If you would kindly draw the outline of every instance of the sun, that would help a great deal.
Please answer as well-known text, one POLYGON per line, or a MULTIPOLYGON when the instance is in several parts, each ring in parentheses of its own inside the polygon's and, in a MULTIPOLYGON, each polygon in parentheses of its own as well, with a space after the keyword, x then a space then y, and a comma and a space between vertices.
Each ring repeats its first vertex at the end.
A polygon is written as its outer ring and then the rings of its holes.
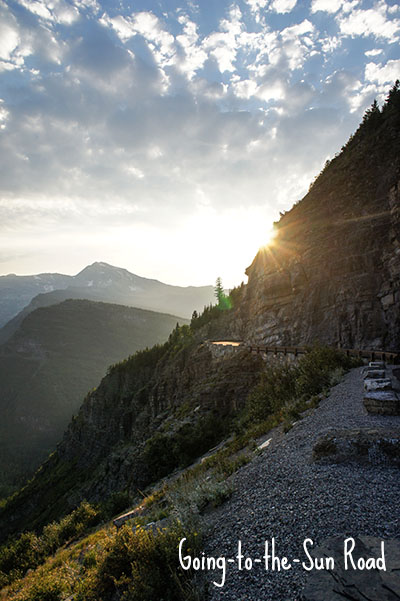
POLYGON ((266 234, 264 242, 262 246, 267 247, 268 247, 272 246, 277 235, 277 231, 275 228, 271 227, 266 232, 266 234))

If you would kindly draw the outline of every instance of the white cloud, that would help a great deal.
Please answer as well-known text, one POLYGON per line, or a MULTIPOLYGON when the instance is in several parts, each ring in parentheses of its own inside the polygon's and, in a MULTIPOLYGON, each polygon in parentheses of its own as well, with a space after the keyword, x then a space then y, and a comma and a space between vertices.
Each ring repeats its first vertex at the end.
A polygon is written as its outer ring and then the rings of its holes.
POLYGON ((324 54, 328 54, 333 52, 341 45, 341 41, 339 37, 335 36, 329 36, 325 38, 322 38, 320 41, 322 51, 324 54))
POLYGON ((357 90, 355 90, 353 94, 349 95, 349 102, 350 110, 352 113, 361 111, 362 109, 371 104, 377 95, 377 87, 372 84, 368 84, 361 87, 357 90))
POLYGON ((105 12, 99 21, 103 25, 112 27, 114 29, 121 41, 125 42, 135 35, 136 32, 131 19, 119 15, 111 19, 105 12))
POLYGON ((396 60, 389 60, 386 64, 382 65, 383 64, 368 63, 365 68, 365 79, 370 82, 376 82, 381 85, 391 84, 395 82, 399 78, 400 74, 400 59, 396 60))
POLYGON ((84 9, 90 9, 95 13, 99 12, 101 7, 97 0, 74 0, 74 4, 80 11, 84 9))
POLYGON ((300 23, 286 28, 282 30, 281 34, 283 39, 292 39, 305 34, 306 33, 310 33, 314 31, 314 26, 307 18, 300 23))
POLYGON ((144 172, 140 169, 132 165, 126 165, 124 169, 125 169, 126 173, 133 176, 134 178, 141 179, 145 177, 145 176, 144 172))
POLYGON ((246 0, 247 3, 253 13, 255 13, 264 8, 267 4, 268 0, 246 0))
POLYGON ((159 45, 162 49, 163 53, 167 54, 171 49, 174 42, 174 36, 165 30, 163 28, 160 21, 157 16, 150 12, 140 12, 132 15, 132 23, 135 31, 143 36, 148 40, 152 41, 159 45))
POLYGON ((243 25, 241 21, 242 15, 240 9, 236 6, 232 5, 229 15, 230 18, 221 20, 219 32, 215 32, 206 37, 203 43, 203 48, 211 54, 215 59, 221 73, 227 72, 235 72, 235 67, 234 63, 236 59, 238 46, 237 39, 240 35, 243 29, 243 25))
POLYGON ((6 23, 0 22, 0 58, 6 61, 9 61, 13 52, 16 48, 20 41, 18 31, 6 23))
POLYGON ((254 95, 257 89, 257 86, 256 82, 248 79, 244 80, 241 80, 233 83, 232 87, 233 87, 235 95, 240 98, 248 99, 254 95))
POLYGON ((4 104, 4 100, 2 99, 0 99, 0 129, 3 130, 6 128, 6 123, 5 123, 9 114, 9 111, 3 106, 4 104))
POLYGON ((399 41, 400 21, 397 19, 387 19, 387 12, 388 6, 381 0, 373 8, 365 10, 361 9, 351 11, 348 16, 339 15, 337 18, 340 30, 344 34, 352 37, 361 36, 372 36, 378 38, 383 38, 391 42, 399 41))
POLYGON ((311 12, 314 13, 318 11, 322 11, 330 13, 334 13, 338 11, 342 6, 343 0, 313 0, 311 6, 311 12))
POLYGON ((382 53, 383 51, 383 49, 372 49, 370 50, 365 52, 365 55, 368 56, 376 56, 382 53))
POLYGON ((176 36, 176 40, 182 47, 184 51, 184 58, 176 58, 175 63, 182 72, 186 73, 189 79, 193 79, 197 71, 202 68, 208 56, 199 43, 199 36, 197 32, 197 24, 192 21, 186 16, 181 15, 179 19, 180 24, 183 25, 183 33, 176 36))
POLYGON ((78 19, 79 15, 79 10, 74 6, 72 6, 63 0, 20 0, 20 3, 28 10, 39 17, 47 21, 59 23, 66 25, 70 25, 78 19))
POLYGON ((342 0, 312 0, 311 9, 311 14, 319 11, 326 12, 332 14, 337 13, 341 8, 344 13, 347 13, 354 9, 356 6, 360 4, 360 0, 354 0, 350 1, 342 0))
POLYGON ((268 81, 267 83, 263 84, 258 87, 256 92, 256 96, 266 102, 270 100, 282 100, 285 96, 285 88, 283 82, 278 80, 273 81, 268 81))
POLYGON ((291 11, 296 6, 297 2, 297 0, 273 0, 271 4, 271 7, 275 12, 280 13, 287 13, 291 11))
MULTIPOLYGON (((208 19, 200 18, 203 7, 194 12, 188 3, 179 11, 145 10, 137 13, 125 10, 123 1, 105 13, 96 0, 42 0, 31 3, 31 15, 11 9, 1 17, 0 51, 4 69, 19 68, 19 73, 3 73, 5 85, 4 101, 0 105, 0 182, 0 228, 19 227, 21 220, 35 232, 54 231, 65 222, 71 230, 102 232, 104 228, 125 228, 130 232, 152 227, 162 231, 189 223, 197 209, 206 207, 223 221, 227 207, 238 215, 245 198, 253 198, 254 207, 276 206, 276 198, 287 208, 299 196, 325 160, 342 145, 359 120, 350 111, 360 111, 399 66, 397 61, 370 63, 363 79, 365 65, 352 63, 352 71, 339 73, 336 50, 345 37, 320 24, 326 15, 321 14, 314 20, 305 13, 298 19, 270 15, 273 10, 284 13, 307 4, 288 0, 248 0, 242 11, 229 0, 217 25, 207 28, 208 19), (68 30, 58 25, 64 18, 59 10, 66 4, 80 10, 82 17, 70 22, 68 30), (313 73, 308 71, 307 61, 311 56, 313 73)), ((341 2, 340 18, 343 22, 359 12, 346 13, 354 3, 341 2)), ((350 52, 355 47, 355 58, 362 56, 356 41, 345 39, 350 52)), ((313 10, 323 10, 324 0, 313 0, 313 10)), ((366 56, 376 56, 373 43, 366 56)), ((341 67, 346 56, 340 52, 341 67)))
POLYGON ((126 16, 118 15, 112 18, 105 12, 100 19, 100 24, 113 28, 122 42, 125 42, 134 36, 138 34, 144 37, 148 43, 149 48, 152 52, 157 63, 161 67, 173 63, 173 57, 175 53, 175 40, 174 36, 164 29, 161 22, 157 16, 151 12, 144 11, 135 13, 130 16, 126 16))

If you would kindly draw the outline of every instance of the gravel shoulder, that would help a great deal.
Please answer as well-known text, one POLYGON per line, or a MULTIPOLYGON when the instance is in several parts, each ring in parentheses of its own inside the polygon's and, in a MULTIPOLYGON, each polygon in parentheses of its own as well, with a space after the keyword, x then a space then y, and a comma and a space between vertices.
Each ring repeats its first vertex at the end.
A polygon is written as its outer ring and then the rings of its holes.
POLYGON ((263 558, 265 541, 275 538, 276 555, 306 561, 302 543, 309 537, 317 545, 329 536, 352 537, 361 535, 376 536, 382 539, 400 538, 400 471, 396 468, 378 465, 342 464, 316 464, 311 461, 312 447, 317 437, 331 428, 387 427, 400 429, 400 417, 367 415, 362 403, 363 393, 362 367, 348 373, 342 382, 333 388, 328 398, 322 401, 317 409, 300 421, 284 436, 275 431, 264 438, 272 437, 271 444, 249 464, 238 471, 235 477, 235 491, 230 500, 207 518, 207 533, 205 543, 206 557, 236 558, 240 539, 244 556, 253 559, 252 570, 239 570, 237 563, 227 563, 225 585, 219 589, 212 581, 221 582, 222 569, 206 572, 210 601, 298 601, 308 573, 300 564, 294 563, 289 571, 266 571, 263 558), (261 563, 253 562, 256 558, 262 559, 261 563))

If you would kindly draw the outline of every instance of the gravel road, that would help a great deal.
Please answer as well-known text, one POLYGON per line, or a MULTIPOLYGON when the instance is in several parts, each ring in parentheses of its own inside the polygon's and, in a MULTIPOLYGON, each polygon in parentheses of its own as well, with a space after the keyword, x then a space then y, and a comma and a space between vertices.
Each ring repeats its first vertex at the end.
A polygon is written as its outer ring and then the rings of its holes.
POLYGON ((230 500, 208 517, 208 532, 205 542, 205 556, 235 558, 238 552, 238 540, 242 542, 243 570, 238 570, 238 561, 226 564, 225 585, 219 588, 212 581, 221 582, 223 568, 206 572, 210 601, 298 601, 308 573, 299 563, 292 563, 292 569, 278 571, 266 570, 263 558, 265 541, 275 538, 275 554, 281 558, 286 555, 291 563, 294 557, 306 562, 302 541, 310 537, 316 546, 329 536, 351 537, 362 535, 376 536, 382 538, 400 538, 400 471, 391 467, 353 464, 323 465, 311 462, 312 447, 317 437, 329 428, 385 427, 400 427, 400 417, 368 416, 362 404, 363 378, 360 367, 348 373, 342 382, 333 388, 329 397, 313 412, 300 421, 285 436, 278 429, 264 438, 273 437, 270 445, 249 464, 237 472, 235 478, 235 491, 230 500), (252 570, 246 570, 243 563, 247 556, 253 560, 252 570))

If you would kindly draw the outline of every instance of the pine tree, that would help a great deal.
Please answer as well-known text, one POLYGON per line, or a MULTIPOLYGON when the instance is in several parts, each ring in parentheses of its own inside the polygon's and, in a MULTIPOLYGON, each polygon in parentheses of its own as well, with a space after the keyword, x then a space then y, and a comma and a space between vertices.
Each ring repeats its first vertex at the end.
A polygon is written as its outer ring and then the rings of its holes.
POLYGON ((222 281, 220 277, 218 277, 216 281, 215 287, 214 290, 215 295, 218 301, 217 307, 222 310, 230 309, 232 306, 231 300, 230 300, 229 296, 226 296, 224 290, 222 283, 222 281))
POLYGON ((218 306, 221 306, 222 301, 225 296, 221 278, 219 277, 218 277, 215 284, 214 293, 216 297, 218 302, 218 306))

